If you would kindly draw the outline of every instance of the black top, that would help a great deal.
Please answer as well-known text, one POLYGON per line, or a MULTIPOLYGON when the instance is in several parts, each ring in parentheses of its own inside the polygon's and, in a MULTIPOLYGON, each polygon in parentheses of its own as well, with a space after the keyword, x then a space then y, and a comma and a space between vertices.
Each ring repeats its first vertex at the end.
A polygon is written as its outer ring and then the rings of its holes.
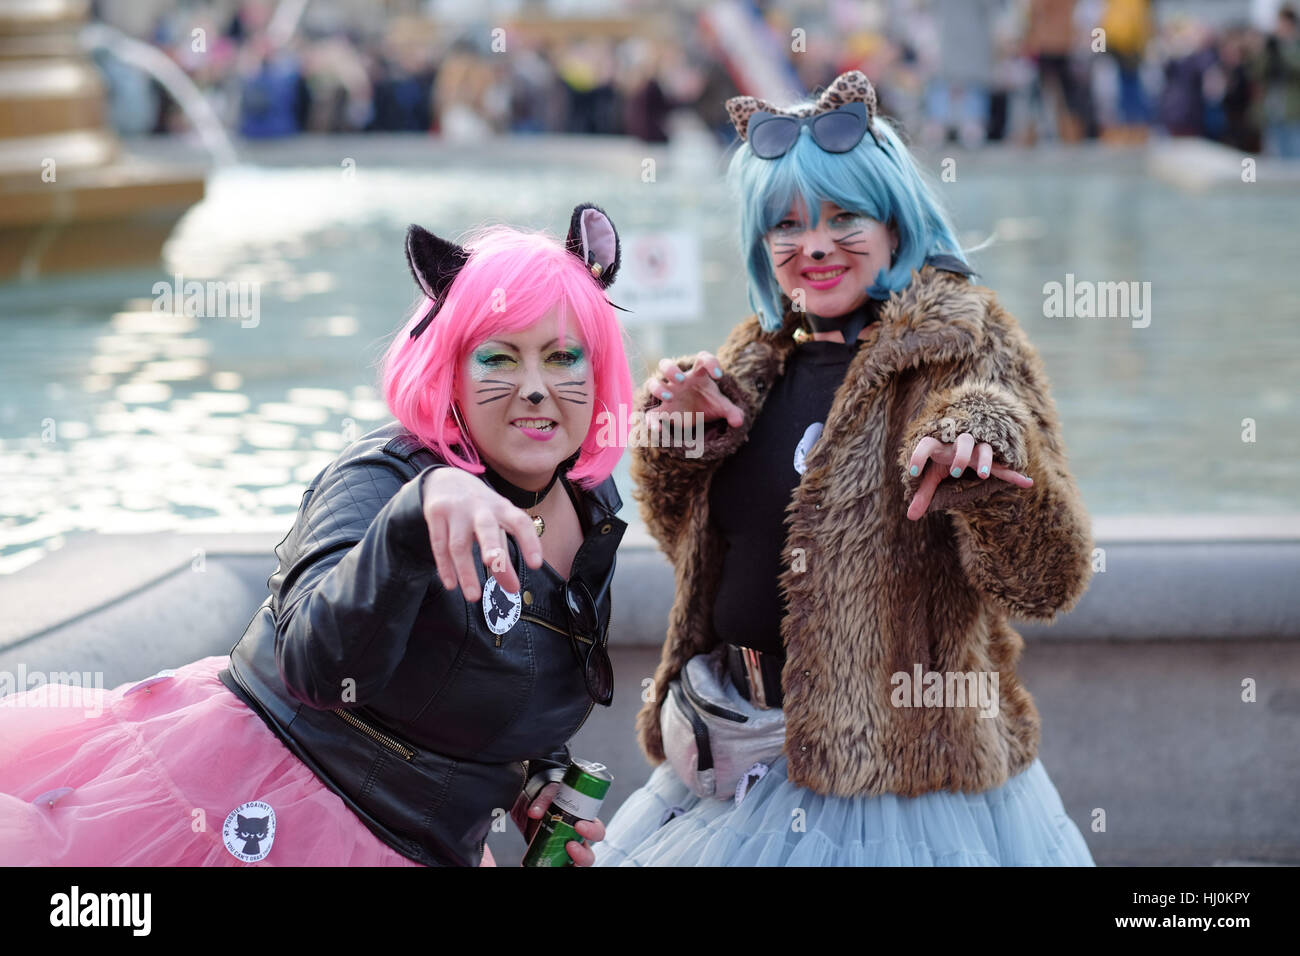
MULTIPOLYGON (((713 607, 713 629, 719 640, 772 653, 783 651, 780 627, 787 607, 776 583, 789 557, 782 554, 786 538, 785 511, 805 469, 805 459, 818 438, 836 393, 861 342, 808 341, 794 348, 754 423, 745 444, 718 468, 710 488, 710 519, 726 543, 718 592, 713 607)), ((872 322, 879 318, 879 302, 869 310, 872 322)))

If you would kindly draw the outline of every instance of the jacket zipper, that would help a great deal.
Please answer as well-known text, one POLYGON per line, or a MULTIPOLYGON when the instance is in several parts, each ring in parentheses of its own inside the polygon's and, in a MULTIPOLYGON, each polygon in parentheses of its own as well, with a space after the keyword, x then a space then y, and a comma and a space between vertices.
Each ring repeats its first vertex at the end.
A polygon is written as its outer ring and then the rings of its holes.
POLYGON ((408 761, 412 760, 415 755, 415 751, 403 745, 390 736, 384 734, 370 726, 349 712, 341 708, 332 708, 333 712, 351 726, 365 734, 388 749, 398 754, 408 761))
MULTIPOLYGON (((539 624, 563 636, 567 639, 570 636, 568 632, 558 628, 546 621, 535 616, 525 614, 521 614, 521 619, 534 623, 539 624)), ((579 642, 590 644, 590 640, 577 635, 573 635, 579 642)))

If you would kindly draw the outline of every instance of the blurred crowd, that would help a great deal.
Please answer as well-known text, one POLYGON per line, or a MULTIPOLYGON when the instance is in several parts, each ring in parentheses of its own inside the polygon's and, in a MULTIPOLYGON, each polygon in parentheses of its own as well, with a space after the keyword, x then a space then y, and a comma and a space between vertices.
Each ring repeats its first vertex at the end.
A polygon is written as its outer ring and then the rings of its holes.
MULTIPOLYGON (((1207 24, 1183 12, 1176 0, 893 0, 829 6, 812 21, 802 5, 740 1, 725 5, 744 9, 769 37, 777 68, 802 89, 813 90, 847 69, 862 69, 876 85, 883 111, 902 120, 912 138, 933 146, 952 139, 972 148, 989 141, 1140 142, 1153 135, 1205 137, 1245 151, 1300 157, 1300 30, 1294 5, 1281 4, 1267 29, 1242 21, 1207 24)), ((246 137, 281 137, 306 132, 418 131, 459 140, 508 133, 556 132, 627 135, 653 142, 667 141, 675 113, 689 113, 725 143, 734 138, 722 103, 747 83, 743 47, 718 33, 729 20, 695 9, 661 10, 639 30, 637 18, 582 21, 565 30, 496 29, 486 24, 451 27, 418 17, 322 29, 305 22, 280 42, 267 27, 275 6, 267 0, 250 0, 233 7, 215 2, 164 14, 147 39, 168 53, 202 90, 230 126, 246 137)), ((107 64, 115 123, 126 132, 170 132, 188 122, 161 88, 121 64, 107 64)))

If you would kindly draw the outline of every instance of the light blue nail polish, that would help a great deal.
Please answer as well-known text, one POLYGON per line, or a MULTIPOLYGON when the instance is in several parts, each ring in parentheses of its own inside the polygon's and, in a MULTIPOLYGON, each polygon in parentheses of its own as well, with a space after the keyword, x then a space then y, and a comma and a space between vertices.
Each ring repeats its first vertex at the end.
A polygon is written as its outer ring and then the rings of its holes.
POLYGON ((675 377, 678 382, 685 382, 685 376, 681 371, 675 373, 675 377))
POLYGON ((662 399, 666 400, 670 400, 672 397, 671 393, 667 391, 664 391, 660 393, 662 399))
POLYGON ((960 477, 963 470, 954 466, 951 470, 952 477, 960 477))
POLYGON ((910 475, 915 476, 919 475, 919 467, 914 465, 910 467, 910 475))
POLYGON ((722 370, 719 368, 715 368, 711 371, 714 377, 720 379, 722 376, 722 370))
POLYGON ((987 476, 990 470, 988 466, 984 466, 980 469, 980 473, 987 476))

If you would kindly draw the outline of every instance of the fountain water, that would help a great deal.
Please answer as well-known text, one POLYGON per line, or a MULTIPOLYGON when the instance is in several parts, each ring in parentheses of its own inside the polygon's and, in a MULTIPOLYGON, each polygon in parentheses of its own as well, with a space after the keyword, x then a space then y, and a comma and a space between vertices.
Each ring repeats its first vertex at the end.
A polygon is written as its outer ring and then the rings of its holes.
POLYGON ((176 63, 156 47, 128 36, 100 22, 84 26, 81 35, 82 44, 88 49, 101 49, 113 56, 149 74, 175 99, 190 120, 205 146, 218 164, 234 164, 237 160, 236 149, 215 111, 192 81, 176 63))
MULTIPOLYGON (((203 172, 145 161, 124 155, 117 137, 106 125, 103 81, 79 39, 90 12, 85 0, 46 0, 40 3, 0 3, 0 278, 32 278, 46 273, 122 267, 155 262, 178 217, 204 196, 203 172)), ((197 91, 173 64, 174 74, 122 37, 99 31, 88 37, 148 70, 180 100, 218 159, 233 159, 234 151, 223 131, 218 136, 208 118, 215 119, 197 91)))

